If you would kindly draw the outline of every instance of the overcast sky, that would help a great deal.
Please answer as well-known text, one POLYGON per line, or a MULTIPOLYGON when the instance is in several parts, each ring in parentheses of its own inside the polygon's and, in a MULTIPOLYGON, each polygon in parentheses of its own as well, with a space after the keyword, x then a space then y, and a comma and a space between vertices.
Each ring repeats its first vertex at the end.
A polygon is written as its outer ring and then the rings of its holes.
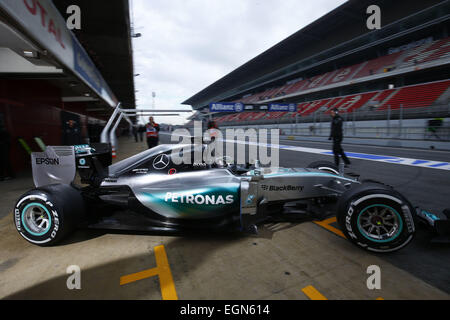
MULTIPOLYGON (((163 109, 189 108, 181 105, 182 102, 251 59, 330 11, 346 1, 343 0, 173 0, 131 0, 134 18, 135 33, 142 33, 142 37, 133 40, 135 72, 141 75, 136 78, 136 94, 138 108, 150 108, 152 104, 152 92, 156 92, 156 108, 163 109)), ((182 117, 170 118, 170 123, 177 124, 184 122, 182 117)), ((155 118, 159 122, 169 122, 169 118, 155 118)))

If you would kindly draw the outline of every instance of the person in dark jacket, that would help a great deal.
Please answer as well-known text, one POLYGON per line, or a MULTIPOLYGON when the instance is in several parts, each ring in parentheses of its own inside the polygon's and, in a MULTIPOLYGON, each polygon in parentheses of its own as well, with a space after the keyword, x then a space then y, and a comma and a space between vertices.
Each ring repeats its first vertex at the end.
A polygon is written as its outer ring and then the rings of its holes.
POLYGON ((218 127, 215 121, 211 120, 209 122, 208 120, 207 129, 218 129, 218 127))
POLYGON ((76 127, 76 123, 74 120, 70 120, 67 122, 67 126, 68 125, 66 129, 64 129, 63 136, 63 145, 70 146, 78 145, 82 144, 82 139, 80 129, 77 125, 76 127))
POLYGON ((137 125, 133 125, 132 128, 132 133, 135 139, 135 142, 138 142, 138 133, 139 135, 138 129, 139 129, 137 125))
POLYGON ((11 138, 9 132, 4 127, 0 127, 0 181, 7 180, 14 178, 14 172, 13 172, 10 160, 10 154, 11 138))
POLYGON ((346 167, 351 164, 350 160, 347 157, 341 145, 343 138, 343 122, 344 122, 342 118, 339 114, 338 108, 333 108, 331 112, 332 119, 329 140, 333 140, 333 150, 335 161, 336 166, 339 166, 340 156, 344 162, 346 167))
POLYGON ((144 133, 146 132, 146 127, 144 125, 140 124, 137 129, 139 141, 142 142, 143 140, 144 133))

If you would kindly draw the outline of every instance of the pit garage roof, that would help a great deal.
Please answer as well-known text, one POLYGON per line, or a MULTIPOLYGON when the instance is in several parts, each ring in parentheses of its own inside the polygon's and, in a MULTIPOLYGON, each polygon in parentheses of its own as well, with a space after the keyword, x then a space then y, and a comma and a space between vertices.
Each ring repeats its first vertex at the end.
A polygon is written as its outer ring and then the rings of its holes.
POLYGON ((30 1, 0 0, 0 61, 0 75, 6 79, 35 79, 49 82, 60 89, 62 102, 84 102, 85 112, 94 112, 93 117, 103 118, 109 116, 119 100, 128 109, 135 108, 135 96, 129 8, 128 0, 107 1, 103 0, 92 1, 38 0, 30 1), (66 9, 75 2, 81 9, 81 29, 71 33, 66 26, 66 20, 69 16, 66 9))
POLYGON ((75 4, 79 6, 81 10, 81 30, 72 30, 72 31, 89 55, 116 97, 122 104, 128 108, 135 108, 135 94, 133 61, 131 39, 129 0, 54 0, 54 4, 57 8, 63 17, 67 18, 70 15, 66 13, 68 6, 75 4))
POLYGON ((407 5, 402 1, 374 0, 350 0, 292 35, 254 58, 193 96, 182 103, 197 108, 201 108, 223 93, 241 86, 253 80, 285 67, 299 60, 304 59, 368 32, 366 27, 367 7, 373 4, 379 5, 382 11, 382 24, 386 25, 424 9, 445 1, 441 0, 410 0, 407 5), (353 26, 361 26, 359 28, 353 26), (345 32, 341 31, 345 28, 345 32))

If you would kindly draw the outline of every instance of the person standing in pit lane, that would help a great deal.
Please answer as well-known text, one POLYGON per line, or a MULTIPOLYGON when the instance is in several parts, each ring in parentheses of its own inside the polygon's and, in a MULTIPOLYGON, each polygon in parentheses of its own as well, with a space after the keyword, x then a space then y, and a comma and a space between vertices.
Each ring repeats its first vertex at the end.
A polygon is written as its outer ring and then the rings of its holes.
POLYGON ((332 120, 331 125, 331 129, 330 133, 329 140, 333 140, 333 150, 335 161, 336 166, 339 166, 340 160, 340 156, 345 163, 345 167, 348 167, 351 163, 347 157, 341 145, 343 138, 343 122, 344 122, 342 118, 339 114, 339 110, 337 108, 333 108, 331 111, 332 120))
POLYGON ((137 129, 139 141, 142 142, 143 140, 144 133, 146 132, 146 127, 144 125, 140 124, 139 125, 137 129))
POLYGON ((215 121, 211 120, 209 120, 207 126, 207 134, 209 137, 211 142, 215 141, 215 140, 217 137, 219 128, 218 127, 215 121))
POLYGON ((149 118, 149 123, 146 124, 146 128, 147 142, 148 148, 150 149, 158 145, 159 141, 159 134, 160 128, 158 124, 154 122, 153 116, 149 118))
POLYGON ((138 143, 138 137, 139 133, 138 131, 139 129, 137 125, 133 125, 132 128, 132 133, 134 137, 136 143, 137 141, 138 143))
POLYGON ((80 129, 77 125, 77 124, 74 120, 70 120, 67 122, 67 126, 64 130, 63 135, 63 142, 62 140, 63 145, 67 146, 71 146, 78 145, 82 144, 82 139, 80 129))

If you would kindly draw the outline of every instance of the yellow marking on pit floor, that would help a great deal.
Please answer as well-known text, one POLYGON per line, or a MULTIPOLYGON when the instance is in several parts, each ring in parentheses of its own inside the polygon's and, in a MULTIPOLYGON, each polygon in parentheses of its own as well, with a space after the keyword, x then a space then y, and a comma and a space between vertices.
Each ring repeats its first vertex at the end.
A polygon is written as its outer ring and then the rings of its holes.
POLYGON ((330 225, 333 223, 337 222, 337 218, 335 217, 333 217, 322 221, 314 221, 314 223, 332 232, 345 239, 347 239, 346 238, 342 231, 330 225))
POLYGON ((156 263, 157 267, 139 272, 123 276, 120 279, 120 285, 124 285, 158 275, 160 284, 162 299, 165 300, 178 300, 178 299, 173 279, 170 267, 165 249, 163 245, 154 248, 156 263))
MULTIPOLYGON (((303 287, 302 291, 309 299, 314 300, 328 300, 325 296, 320 293, 317 289, 312 286, 308 286, 304 288, 303 287)), ((379 297, 375 299, 378 300, 385 300, 384 298, 380 297, 379 297)))
POLYGON ((304 288, 303 287, 302 291, 309 299, 314 300, 329 300, 324 296, 316 289, 312 286, 308 286, 304 288))

